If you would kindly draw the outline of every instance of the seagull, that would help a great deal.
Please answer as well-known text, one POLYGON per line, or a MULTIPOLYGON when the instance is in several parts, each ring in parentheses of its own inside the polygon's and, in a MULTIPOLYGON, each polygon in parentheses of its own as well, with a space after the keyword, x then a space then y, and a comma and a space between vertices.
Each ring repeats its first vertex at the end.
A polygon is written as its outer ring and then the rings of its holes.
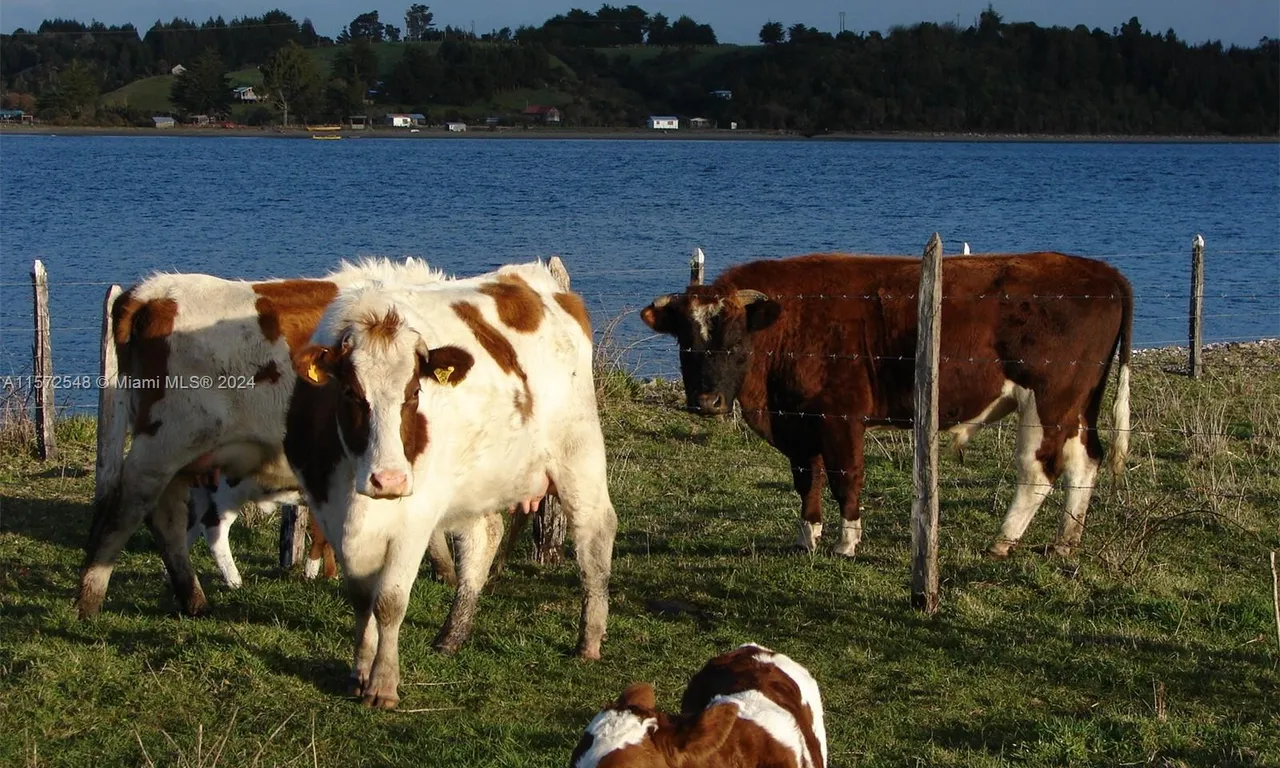
POLYGON ((965 255, 971 255, 970 247, 968 243, 964 241, 963 245, 963 249, 962 254, 965 255))

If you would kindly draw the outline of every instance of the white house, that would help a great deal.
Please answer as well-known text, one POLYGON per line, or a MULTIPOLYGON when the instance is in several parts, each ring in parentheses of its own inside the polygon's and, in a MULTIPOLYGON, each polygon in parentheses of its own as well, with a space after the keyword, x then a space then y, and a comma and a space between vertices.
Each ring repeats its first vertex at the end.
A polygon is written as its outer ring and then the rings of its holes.
POLYGON ((175 76, 183 74, 187 71, 185 67, 180 64, 176 64, 171 70, 171 74, 175 76))
POLYGON ((467 129, 467 124, 462 122, 446 122, 445 126, 449 132, 465 132, 467 129))
POLYGON ((650 116, 648 119, 648 128, 658 130, 677 130, 679 127, 679 118, 672 116, 650 116))
POLYGON ((259 98, 255 93, 252 86, 243 86, 233 89, 233 98, 238 101, 243 102, 258 102, 259 98))
POLYGON ((384 119, 385 124, 394 127, 409 127, 425 125, 425 116, 419 113, 387 113, 384 119))

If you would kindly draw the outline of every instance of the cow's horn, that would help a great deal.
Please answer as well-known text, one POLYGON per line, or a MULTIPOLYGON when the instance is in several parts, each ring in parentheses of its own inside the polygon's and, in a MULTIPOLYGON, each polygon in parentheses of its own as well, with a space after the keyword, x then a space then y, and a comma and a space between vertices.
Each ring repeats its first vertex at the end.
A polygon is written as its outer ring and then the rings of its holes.
POLYGON ((656 308, 662 308, 668 305, 672 301, 679 297, 680 294, 671 293, 673 294, 668 294, 657 297, 651 304, 656 308))
POLYGON ((768 300, 768 296, 762 292, 751 289, 742 289, 737 291, 736 295, 744 306, 760 301, 768 300))

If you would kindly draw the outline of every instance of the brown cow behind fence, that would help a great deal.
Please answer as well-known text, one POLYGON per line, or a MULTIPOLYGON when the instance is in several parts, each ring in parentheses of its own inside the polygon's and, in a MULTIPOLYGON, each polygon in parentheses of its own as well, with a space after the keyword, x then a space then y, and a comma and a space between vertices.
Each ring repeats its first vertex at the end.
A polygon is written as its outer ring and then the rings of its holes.
MULTIPOLYGON (((864 474, 864 433, 867 428, 912 426, 918 290, 921 261, 916 258, 819 254, 736 265, 711 284, 660 297, 640 312, 643 321, 656 331, 677 337, 688 408, 705 415, 728 414, 736 398, 750 427, 790 459, 795 489, 803 499, 798 545, 813 551, 821 534, 822 480, 825 474, 844 520, 836 553, 852 557, 863 533, 859 500, 864 474)), ((1059 476, 1064 479, 1066 503, 1053 550, 1066 555, 1077 546, 1104 449, 1096 429, 1112 358, 1120 352, 1119 384, 1114 409, 1113 472, 1122 472, 1129 438, 1129 367, 1133 304, 1131 284, 1114 268, 1101 262, 1057 253, 944 258, 939 383, 939 426, 954 433, 959 448, 980 428, 1017 410, 1020 424, 1015 455, 1019 483, 991 553, 1003 557, 1017 543, 1059 476)))

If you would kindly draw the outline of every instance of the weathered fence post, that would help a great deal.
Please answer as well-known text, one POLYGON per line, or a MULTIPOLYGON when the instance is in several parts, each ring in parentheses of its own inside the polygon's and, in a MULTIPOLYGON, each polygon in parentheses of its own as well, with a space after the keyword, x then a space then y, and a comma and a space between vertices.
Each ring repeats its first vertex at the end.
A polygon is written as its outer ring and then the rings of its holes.
POLYGON ((99 368, 99 382, 96 440, 97 446, 95 468, 95 500, 104 498, 113 488, 118 487, 122 466, 122 441, 113 440, 115 428, 123 429, 123 425, 116 425, 116 419, 125 415, 116 413, 118 363, 113 336, 114 332, 112 308, 121 291, 120 285, 110 285, 104 301, 99 368))
POLYGON ((1202 234, 1197 234, 1193 240, 1192 257, 1192 282, 1189 315, 1189 373, 1192 378, 1200 378, 1202 371, 1202 310, 1204 287, 1204 252, 1205 242, 1202 234))
POLYGON ((309 510, 304 506, 285 504, 280 507, 279 561, 281 569, 287 571, 293 568, 295 564, 302 560, 306 550, 309 510))
POLYGON ((50 336, 50 322, 47 273, 41 261, 35 260, 32 273, 34 300, 33 318, 35 331, 33 347, 33 381, 34 385, 37 450, 41 460, 56 458, 54 427, 53 369, 50 336))
MULTIPOLYGON (((548 495, 533 513, 533 561, 541 565, 552 565, 563 562, 563 548, 567 533, 566 521, 559 499, 548 495)), ((565 292, 570 291, 570 274, 559 256, 552 256, 546 265, 565 292)))
POLYGON ((692 252, 690 263, 690 285, 702 285, 704 281, 705 257, 704 253, 700 247, 695 247, 692 252))
POLYGON ((937 483, 938 451, 938 378, 942 285, 942 243, 939 235, 935 232, 924 251, 918 295, 918 335, 916 355, 914 405, 914 472, 915 498, 911 514, 912 562, 912 606, 931 614, 939 608, 938 548, 939 506, 937 483))

